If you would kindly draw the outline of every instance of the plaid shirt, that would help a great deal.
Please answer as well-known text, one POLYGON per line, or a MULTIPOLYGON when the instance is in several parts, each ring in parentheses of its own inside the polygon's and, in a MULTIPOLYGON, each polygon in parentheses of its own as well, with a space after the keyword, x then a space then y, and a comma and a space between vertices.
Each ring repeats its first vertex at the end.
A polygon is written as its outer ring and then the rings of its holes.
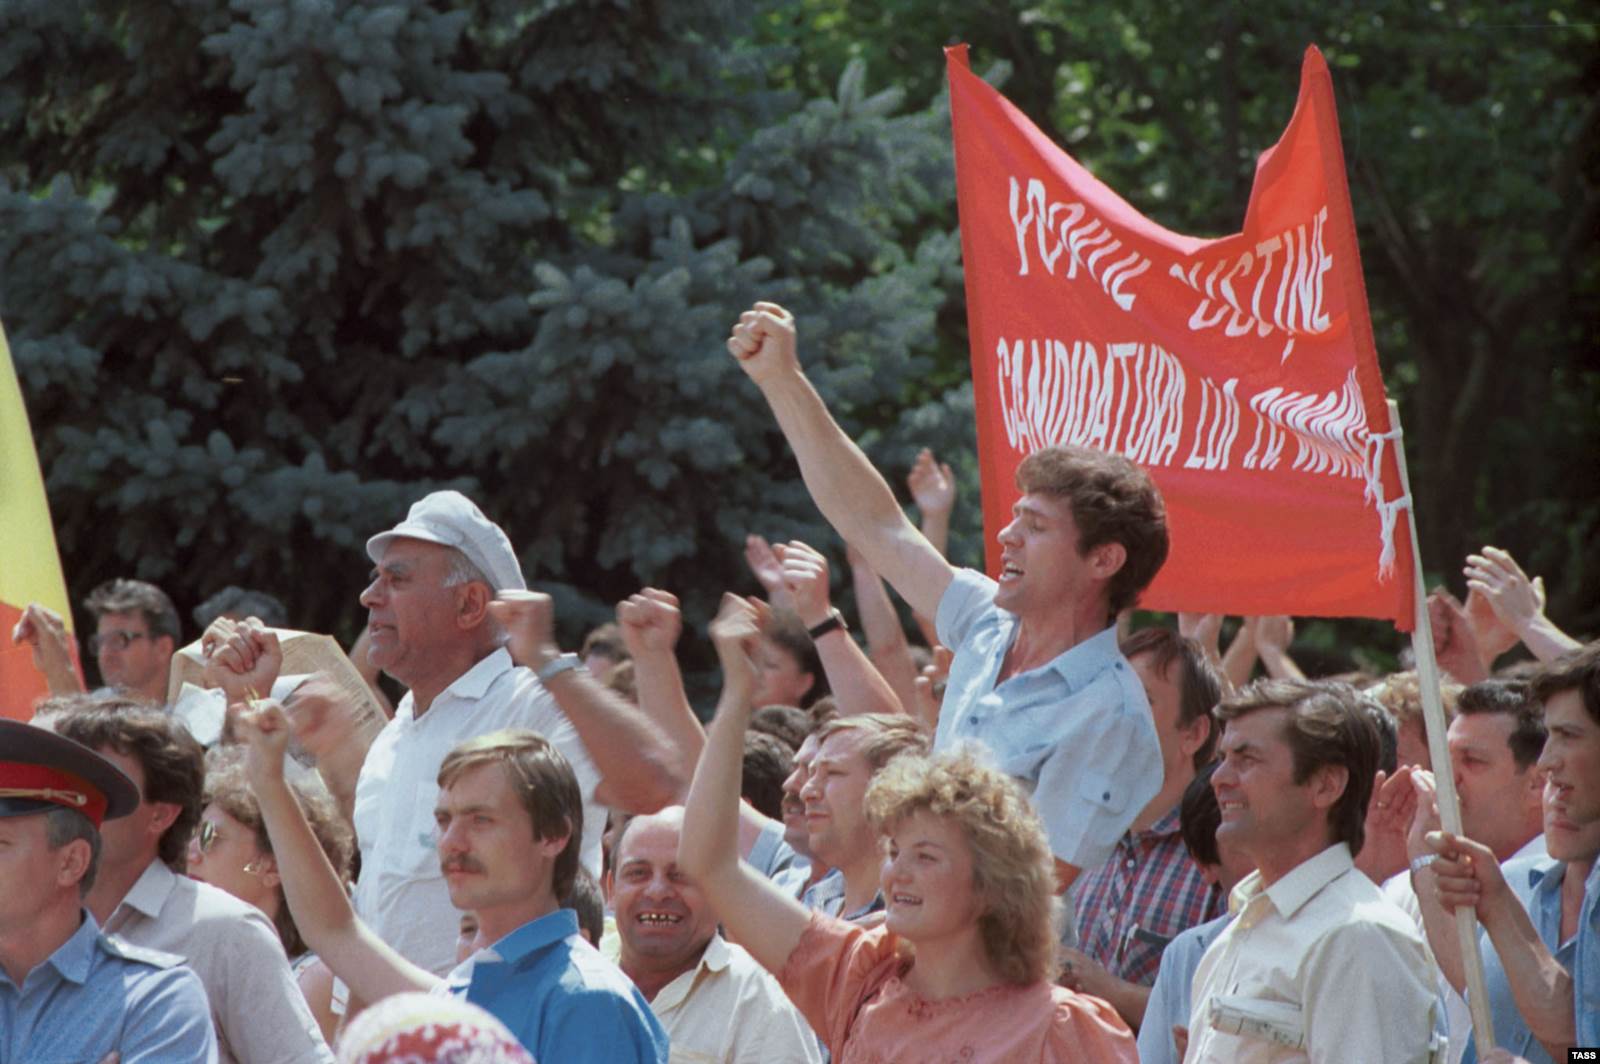
POLYGON ((1148 987, 1154 983, 1164 945, 1182 931, 1211 920, 1226 911, 1226 900, 1214 885, 1207 883, 1184 847, 1176 807, 1144 831, 1125 833, 1104 865, 1082 875, 1076 897, 1075 923, 1080 949, 1123 980, 1148 987))

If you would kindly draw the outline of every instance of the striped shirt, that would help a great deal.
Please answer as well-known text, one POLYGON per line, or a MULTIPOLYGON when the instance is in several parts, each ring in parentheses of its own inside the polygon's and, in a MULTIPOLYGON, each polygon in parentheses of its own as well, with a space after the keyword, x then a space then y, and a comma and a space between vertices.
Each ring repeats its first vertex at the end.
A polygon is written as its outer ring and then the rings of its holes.
POLYGON ((1227 902, 1215 886, 1207 882, 1183 844, 1176 807, 1145 830, 1125 833, 1104 865, 1083 874, 1075 895, 1075 923, 1080 949, 1122 979, 1145 987, 1154 984, 1164 946, 1180 933, 1224 914, 1227 902))

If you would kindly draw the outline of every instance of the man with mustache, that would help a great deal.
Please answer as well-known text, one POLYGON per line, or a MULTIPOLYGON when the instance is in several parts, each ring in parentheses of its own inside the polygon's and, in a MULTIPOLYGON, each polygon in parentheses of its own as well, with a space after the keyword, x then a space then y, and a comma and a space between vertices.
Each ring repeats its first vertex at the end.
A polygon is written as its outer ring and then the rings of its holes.
POLYGON ((247 746, 246 767, 277 858, 287 902, 309 946, 364 1002, 414 990, 462 996, 499 1018, 537 1060, 581 1064, 667 1064, 668 1037, 628 978, 579 935, 576 914, 557 902, 569 894, 578 871, 583 827, 583 804, 577 779, 565 757, 546 739, 527 731, 499 731, 460 743, 447 754, 438 772, 434 815, 437 860, 454 907, 477 914, 479 948, 443 980, 403 957, 358 918, 285 782, 282 763, 288 740, 288 720, 276 702, 261 702, 238 711, 238 731, 247 746))

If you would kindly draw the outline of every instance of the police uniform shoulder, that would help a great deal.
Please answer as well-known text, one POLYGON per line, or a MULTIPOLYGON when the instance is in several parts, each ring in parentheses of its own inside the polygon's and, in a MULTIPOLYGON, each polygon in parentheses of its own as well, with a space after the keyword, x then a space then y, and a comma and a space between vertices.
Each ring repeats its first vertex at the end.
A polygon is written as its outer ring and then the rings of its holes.
POLYGON ((115 936, 102 933, 98 937, 99 947, 108 955, 124 960, 163 969, 172 968, 185 963, 185 958, 179 955, 145 947, 137 946, 115 936))

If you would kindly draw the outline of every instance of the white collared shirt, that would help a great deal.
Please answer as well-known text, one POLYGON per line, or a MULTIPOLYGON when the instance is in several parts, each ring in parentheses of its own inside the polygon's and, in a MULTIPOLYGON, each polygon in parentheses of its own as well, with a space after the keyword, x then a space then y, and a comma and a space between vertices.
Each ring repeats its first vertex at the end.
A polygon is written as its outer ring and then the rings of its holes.
POLYGON ((216 1034, 220 1064, 332 1064, 333 1058, 294 978, 276 929, 260 910, 211 885, 175 874, 159 861, 152 861, 105 922, 105 934, 133 945, 182 956, 204 985, 216 1034))
POLYGON ((816 1064, 821 1060, 816 1037, 777 982, 747 951, 714 934, 696 966, 661 988, 649 1005, 670 1038, 670 1064, 816 1064))
POLYGON ((448 752, 464 740, 507 728, 530 729, 547 738, 572 764, 584 802, 581 860, 597 877, 606 810, 593 799, 600 776, 570 721, 529 669, 515 666, 503 647, 484 658, 442 691, 419 720, 414 715, 414 697, 408 692, 369 750, 357 783, 354 818, 363 863, 353 899, 358 914, 382 939, 415 964, 442 976, 454 967, 460 913, 450 902, 447 884, 440 871, 434 818, 439 768, 448 752))
POLYGON ((1262 1064, 1297 1061, 1352 1061, 1417 1064, 1428 1059, 1432 1039, 1435 978, 1431 955, 1409 916, 1384 898, 1378 888, 1354 866, 1347 844, 1339 843, 1308 859, 1267 888, 1256 871, 1235 886, 1229 906, 1235 917, 1206 951, 1195 974, 1186 1063, 1262 1064), (1210 1022, 1213 999, 1230 999, 1275 1010, 1303 1033, 1303 1048, 1293 1048, 1259 1036, 1216 1030, 1210 1022))

